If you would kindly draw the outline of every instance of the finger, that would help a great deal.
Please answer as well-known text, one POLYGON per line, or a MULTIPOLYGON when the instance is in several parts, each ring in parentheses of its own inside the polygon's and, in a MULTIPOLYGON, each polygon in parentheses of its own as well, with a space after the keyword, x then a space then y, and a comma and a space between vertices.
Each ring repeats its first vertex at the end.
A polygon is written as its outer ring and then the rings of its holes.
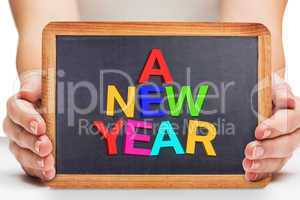
POLYGON ((42 172, 44 179, 42 179, 48 181, 53 179, 55 177, 56 171, 54 167, 53 168, 42 172))
POLYGON ((270 176, 272 174, 268 173, 259 173, 249 172, 245 172, 245 178, 247 181, 251 181, 252 182, 261 180, 270 176))
POLYGON ((30 150, 41 157, 45 157, 51 153, 52 149, 51 141, 49 139, 46 135, 39 136, 34 136, 26 131, 26 130, 15 124, 8 118, 4 119, 3 127, 4 131, 9 138, 22 148, 24 148, 30 150))
POLYGON ((23 169, 27 175, 34 177, 40 178, 43 181, 47 181, 52 180, 55 176, 55 172, 56 174, 55 168, 54 168, 44 171, 31 168, 27 168, 23 167, 23 169))
POLYGON ((255 131, 255 135, 256 139, 260 140, 269 138, 273 138, 284 135, 289 134, 293 132, 300 127, 300 111, 296 110, 290 110, 284 109, 286 110, 280 110, 276 111, 274 115, 264 121, 259 125, 257 127, 255 131))
POLYGON ((44 121, 40 114, 37 112, 33 105, 27 101, 20 99, 19 99, 14 96, 8 100, 7 105, 7 109, 8 117, 15 123, 19 125, 25 129, 29 132, 35 135, 39 135, 44 134, 46 130, 46 126, 44 121))
POLYGON ((17 160, 23 167, 46 171, 51 169, 54 168, 54 159, 52 155, 49 155, 43 158, 40 157, 36 155, 30 151, 26 149, 24 149, 18 146, 15 142, 11 141, 9 147, 12 153, 13 153, 17 160))
POLYGON ((288 108, 293 109, 295 106, 295 99, 290 87, 287 83, 276 74, 274 74, 273 78, 272 97, 274 105, 277 109, 280 108, 288 108))
POLYGON ((32 103, 33 103, 39 100, 41 96, 41 70, 32 70, 34 71, 25 72, 25 73, 20 75, 21 88, 17 95, 19 98, 24 99, 32 103))
POLYGON ((257 141, 252 142, 247 145, 245 149, 245 154, 246 158, 252 160, 270 158, 283 158, 291 156, 293 152, 298 146, 300 142, 300 135, 298 130, 297 132, 296 132, 292 134, 283 136, 273 139, 269 140, 257 141))
POLYGON ((243 161, 243 167, 246 172, 265 173, 267 172, 270 173, 279 171, 285 164, 289 158, 276 158, 270 159, 254 160, 250 160, 245 158, 243 161))

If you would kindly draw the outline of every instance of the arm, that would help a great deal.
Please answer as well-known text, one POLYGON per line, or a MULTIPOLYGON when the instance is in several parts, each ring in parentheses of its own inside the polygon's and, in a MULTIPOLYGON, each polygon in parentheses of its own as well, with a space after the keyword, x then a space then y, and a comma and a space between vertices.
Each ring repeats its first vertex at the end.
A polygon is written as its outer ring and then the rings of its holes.
POLYGON ((46 24, 52 21, 73 21, 79 19, 76 0, 53 0, 49 1, 31 0, 10 0, 11 7, 14 18, 19 35, 19 39, 17 57, 17 69, 19 74, 26 71, 34 69, 40 69, 42 60, 41 56, 42 38, 42 30, 46 24))
POLYGON ((51 140, 45 135, 46 131, 45 122, 38 110, 39 102, 41 95, 41 64, 42 58, 41 54, 42 44, 42 30, 45 25, 51 21, 66 20, 78 20, 78 16, 76 0, 15 0, 11 0, 10 3, 13 14, 19 35, 19 39, 17 57, 17 70, 19 74, 21 86, 20 90, 17 94, 10 97, 7 103, 7 115, 3 124, 3 128, 9 139, 10 143, 10 149, 26 173, 31 176, 38 177, 43 180, 49 180, 55 177, 54 159, 51 154, 52 148, 51 140))
POLYGON ((265 120, 256 127, 255 134, 256 140, 248 144, 245 149, 245 158, 243 161, 243 166, 245 171, 245 175, 248 180, 253 181, 259 180, 271 174, 280 170, 291 156, 300 143, 300 100, 292 94, 291 90, 287 83, 283 81, 285 68, 285 64, 282 40, 282 20, 287 2, 287 0, 253 0, 249 1, 237 0, 223 0, 221 6, 221 18, 223 21, 242 22, 255 22, 264 24, 270 30, 272 39, 272 53, 273 81, 273 113, 271 117, 265 120))
POLYGON ((287 0, 252 0, 248 1, 238 0, 221 0, 221 21, 242 22, 255 22, 264 24, 270 31, 272 36, 272 57, 273 71, 276 71, 283 79, 284 75, 285 61, 282 40, 282 23, 287 0))

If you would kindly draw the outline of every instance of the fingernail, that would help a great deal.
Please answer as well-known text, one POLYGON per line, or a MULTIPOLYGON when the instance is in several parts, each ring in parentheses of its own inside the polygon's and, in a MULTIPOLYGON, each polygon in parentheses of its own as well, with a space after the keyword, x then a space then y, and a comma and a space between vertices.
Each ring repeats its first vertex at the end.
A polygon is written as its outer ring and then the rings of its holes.
POLYGON ((46 180, 47 180, 49 175, 48 175, 47 171, 42 171, 42 173, 46 180))
POLYGON ((30 129, 33 134, 37 134, 38 124, 39 123, 34 120, 30 122, 30 129))
POLYGON ((263 136, 263 138, 267 138, 271 135, 271 131, 269 130, 265 130, 263 136))
POLYGON ((47 171, 43 171, 42 173, 43 175, 46 179, 47 180, 54 178, 55 174, 53 171, 54 170, 51 170, 47 171))
POLYGON ((250 173, 248 174, 247 174, 245 178, 246 178, 247 181, 254 181, 258 178, 258 174, 254 173, 250 173))
POLYGON ((41 141, 37 141, 35 144, 35 148, 36 152, 38 152, 39 154, 40 150, 40 147, 41 141))
POLYGON ((37 163, 39 167, 44 168, 44 161, 42 160, 38 161, 37 162, 37 163))
POLYGON ((253 156, 254 158, 258 158, 262 157, 264 153, 264 149, 261 147, 258 146, 254 148, 253 152, 253 156))
POLYGON ((260 163, 258 162, 253 162, 251 166, 251 169, 258 169, 260 167, 260 163))
POLYGON ((254 173, 252 175, 251 173, 251 178, 250 178, 252 181, 257 180, 258 176, 258 174, 254 173))

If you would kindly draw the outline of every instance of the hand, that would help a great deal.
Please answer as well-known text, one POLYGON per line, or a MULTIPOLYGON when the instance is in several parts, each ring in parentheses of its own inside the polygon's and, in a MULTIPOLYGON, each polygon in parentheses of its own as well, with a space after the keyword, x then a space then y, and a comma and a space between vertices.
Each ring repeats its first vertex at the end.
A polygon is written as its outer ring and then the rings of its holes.
POLYGON ((273 173, 278 171, 282 168, 292 155, 294 150, 300 145, 300 100, 292 94, 290 87, 281 79, 275 75, 273 82, 273 115, 269 118, 265 120, 256 128, 255 133, 256 140, 248 144, 245 149, 245 158, 243 161, 243 167, 245 171, 245 176, 247 180, 252 181, 260 180, 273 173))
POLYGON ((7 115, 3 124, 3 128, 9 139, 9 146, 11 151, 26 173, 31 176, 38 177, 42 180, 49 180, 55 177, 54 159, 52 155, 50 154, 52 150, 52 145, 48 137, 45 135, 46 131, 46 124, 42 117, 38 111, 38 107, 40 102, 41 92, 41 71, 32 71, 21 79, 21 89, 17 94, 9 98, 7 102, 7 115))

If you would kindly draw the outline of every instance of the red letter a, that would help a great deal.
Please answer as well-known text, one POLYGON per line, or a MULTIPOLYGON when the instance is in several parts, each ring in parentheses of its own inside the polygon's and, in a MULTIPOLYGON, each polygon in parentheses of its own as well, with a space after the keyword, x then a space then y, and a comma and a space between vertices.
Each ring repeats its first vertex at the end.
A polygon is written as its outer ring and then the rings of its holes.
POLYGON ((116 142, 117 136, 118 136, 123 125, 123 121, 121 119, 117 121, 112 129, 111 133, 105 126, 103 122, 104 121, 94 121, 94 125, 97 129, 100 135, 104 135, 102 136, 106 139, 108 152, 109 155, 113 155, 117 154, 117 146, 116 142))
POLYGON ((152 49, 148 58, 141 74, 138 81, 140 84, 148 81, 150 76, 153 75, 158 75, 162 77, 165 83, 172 83, 173 81, 172 77, 163 55, 160 49, 152 49), (156 61, 159 66, 159 68, 153 68, 156 61))

